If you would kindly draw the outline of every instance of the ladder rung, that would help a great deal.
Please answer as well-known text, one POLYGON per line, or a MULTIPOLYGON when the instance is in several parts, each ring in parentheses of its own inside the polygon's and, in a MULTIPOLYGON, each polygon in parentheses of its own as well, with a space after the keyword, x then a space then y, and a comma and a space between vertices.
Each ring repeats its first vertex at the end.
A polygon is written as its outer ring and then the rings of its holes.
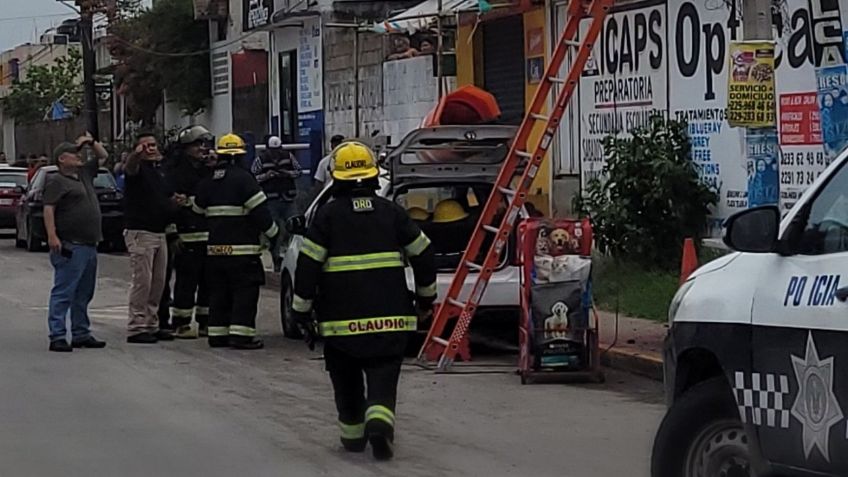
POLYGON ((549 76, 548 79, 550 81, 553 83, 561 84, 565 84, 566 80, 565 79, 553 76, 549 76))
POLYGON ((566 40, 563 42, 567 45, 574 47, 580 47, 581 45, 582 44, 578 41, 574 40, 566 40))
POLYGON ((466 260, 466 265, 470 268, 476 271, 478 271, 482 270, 483 267, 480 265, 469 260, 467 262, 466 260))
POLYGON ((524 158, 532 158, 532 154, 526 151, 518 150, 516 150, 515 153, 518 156, 524 158))
POLYGON ((445 347, 449 346, 449 341, 439 337, 435 336, 431 338, 431 340, 445 347))
POLYGON ((505 187, 498 187, 498 189, 502 194, 510 196, 513 196, 517 193, 513 190, 505 187))
POLYGON ((533 119, 541 121, 547 121, 550 119, 549 116, 544 115, 536 113, 531 113, 530 116, 533 119))
POLYGON ((460 308, 465 308, 466 304, 467 303, 462 302, 451 297, 449 297, 445 300, 449 303, 460 308))
POLYGON ((483 227, 485 230, 490 232, 496 234, 499 232, 499 229, 496 227, 489 225, 483 225, 483 227))

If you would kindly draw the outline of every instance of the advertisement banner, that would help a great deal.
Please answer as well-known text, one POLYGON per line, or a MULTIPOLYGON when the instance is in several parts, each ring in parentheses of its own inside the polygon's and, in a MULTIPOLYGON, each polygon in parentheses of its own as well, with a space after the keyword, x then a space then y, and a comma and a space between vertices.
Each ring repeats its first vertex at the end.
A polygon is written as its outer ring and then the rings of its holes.
MULTIPOLYGON (((579 86, 580 152, 582 161, 581 182, 584 186, 591 180, 599 177, 605 164, 602 140, 612 134, 623 136, 635 128, 646 125, 652 114, 666 115, 668 110, 666 51, 666 8, 663 1, 648 1, 614 8, 605 20, 604 26, 593 49, 591 61, 586 63, 579 86)), ((581 34, 587 30, 592 20, 588 19, 581 22, 581 34)))
POLYGON ((763 129, 748 129, 746 133, 747 168, 748 180, 748 207, 755 207, 774 204, 778 204, 778 138, 775 130, 771 128, 763 129))
POLYGON ((321 24, 319 18, 303 18, 303 28, 299 29, 298 38, 298 112, 311 112, 323 109, 323 85, 322 74, 323 70, 321 24))
POLYGON ((790 93, 780 95, 780 120, 779 124, 780 136, 780 145, 785 146, 808 145, 822 145, 822 138, 820 112, 816 93, 810 92, 808 93, 790 93))
POLYGON ((242 0, 243 10, 243 31, 249 31, 263 27, 269 24, 271 20, 271 16, 273 12, 273 0, 242 0))
POLYGON ((769 42, 731 42, 729 56, 729 66, 731 70, 728 86, 728 123, 734 127, 770 127, 775 125, 775 90, 774 67, 774 45, 769 42))
POLYGON ((843 64, 839 66, 824 67, 817 70, 816 75, 818 86, 818 98, 821 115, 822 134, 826 156, 830 159, 834 159, 844 148, 848 147, 848 66, 843 64))

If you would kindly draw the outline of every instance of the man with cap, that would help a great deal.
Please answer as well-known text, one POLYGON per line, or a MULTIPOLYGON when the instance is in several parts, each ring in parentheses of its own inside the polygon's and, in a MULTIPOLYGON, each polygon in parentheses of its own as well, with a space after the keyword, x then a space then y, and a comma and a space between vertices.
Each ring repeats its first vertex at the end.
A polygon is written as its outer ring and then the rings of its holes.
POLYGON ((268 206, 274 221, 282 231, 277 238, 276 242, 271 244, 270 250, 275 272, 279 271, 281 266, 280 249, 284 239, 285 221, 295 213, 295 200, 297 196, 297 192, 295 179, 301 175, 301 167, 292 153, 282 149, 281 139, 276 136, 270 136, 267 142, 267 149, 260 156, 256 158, 251 169, 268 200, 268 206))
POLYGON ((50 296, 48 316, 50 351, 69 352, 76 348, 104 348, 106 343, 91 336, 88 306, 94 295, 97 271, 97 244, 102 240, 101 213, 93 182, 99 167, 108 155, 102 145, 87 134, 77 139, 76 143, 62 143, 54 151, 52 159, 59 172, 48 176, 43 195, 44 209, 44 223, 50 249, 50 261, 54 269, 54 283, 50 296), (69 345, 67 340, 66 317, 70 313, 72 341, 69 345), (85 159, 81 155, 87 152, 87 146, 95 153, 85 159))

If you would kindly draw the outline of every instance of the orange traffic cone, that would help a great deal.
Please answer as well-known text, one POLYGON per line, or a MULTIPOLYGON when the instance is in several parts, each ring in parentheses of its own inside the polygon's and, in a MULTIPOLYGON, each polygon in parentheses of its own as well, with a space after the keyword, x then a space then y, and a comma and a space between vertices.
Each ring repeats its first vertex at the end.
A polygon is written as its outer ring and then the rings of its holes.
POLYGON ((698 261, 693 239, 691 238, 687 238, 684 240, 681 267, 680 282, 681 286, 698 267, 698 261))

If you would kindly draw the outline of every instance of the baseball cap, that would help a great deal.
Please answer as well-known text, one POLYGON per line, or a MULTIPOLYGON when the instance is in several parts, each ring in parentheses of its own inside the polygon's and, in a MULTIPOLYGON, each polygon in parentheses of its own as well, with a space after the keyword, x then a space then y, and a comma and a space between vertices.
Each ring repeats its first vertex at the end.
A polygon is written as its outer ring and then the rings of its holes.
POLYGON ((61 143, 54 149, 52 157, 52 164, 58 164, 59 157, 66 153, 73 153, 75 154, 79 152, 79 149, 77 145, 72 143, 66 142, 61 143))

